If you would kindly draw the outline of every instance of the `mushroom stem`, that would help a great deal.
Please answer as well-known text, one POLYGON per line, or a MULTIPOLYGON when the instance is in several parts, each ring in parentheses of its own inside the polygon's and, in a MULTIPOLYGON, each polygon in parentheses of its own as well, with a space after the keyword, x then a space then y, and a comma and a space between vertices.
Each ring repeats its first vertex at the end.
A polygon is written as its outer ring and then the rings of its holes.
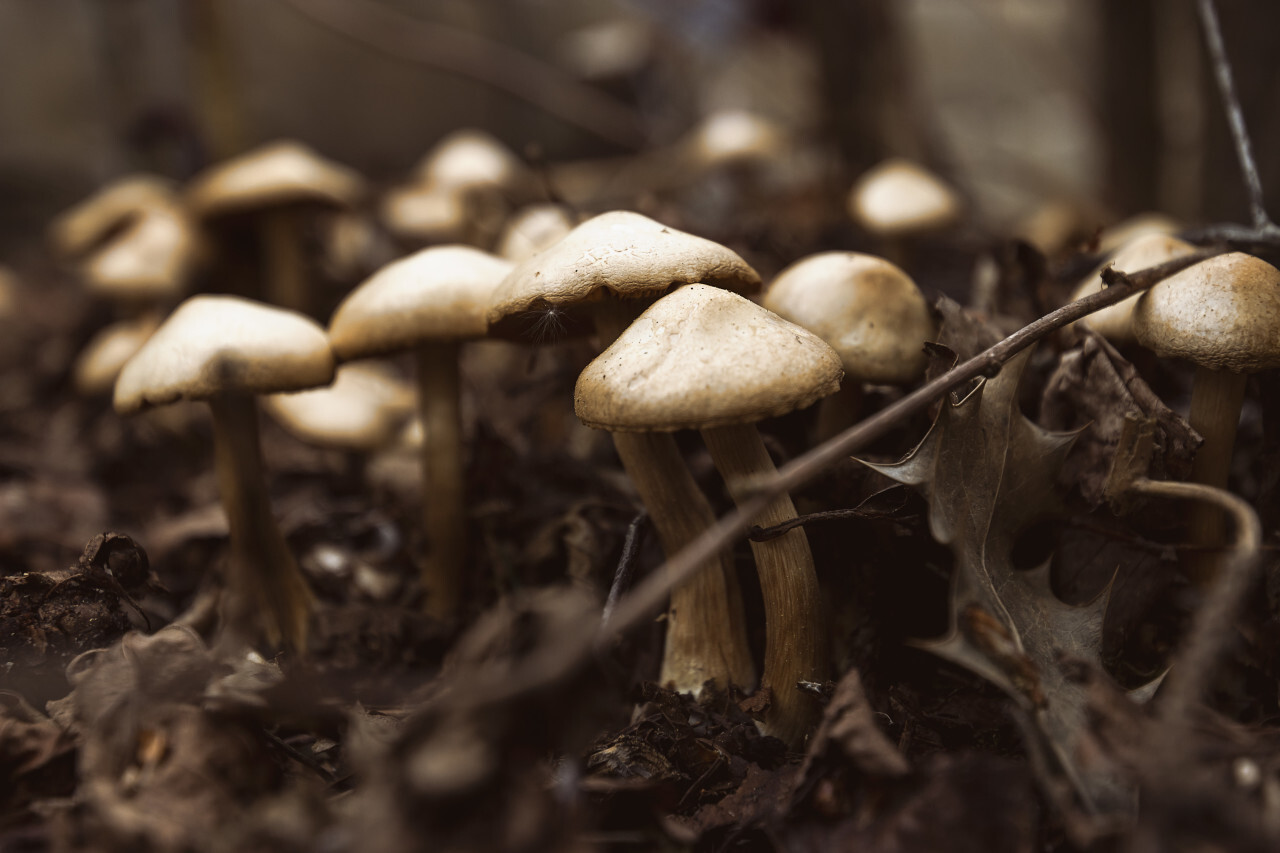
MULTIPOLYGON (((800 693, 797 682, 821 682, 828 677, 829 668, 819 588, 807 537, 800 527, 766 542, 751 542, 760 579, 766 618, 766 646, 762 684, 774 693, 761 729, 794 747, 800 745, 819 718, 819 706, 800 693)), ((754 424, 705 428, 700 432, 733 500, 740 508, 754 497, 753 483, 778 474, 754 424)), ((752 520, 763 527, 776 525, 797 518, 791 498, 784 493, 752 520)))
MULTIPOLYGON (((1190 425, 1203 437, 1203 443, 1196 453, 1191 474, 1191 482, 1225 490, 1228 482, 1236 432, 1247 384, 1247 374, 1198 366, 1194 377, 1189 418, 1190 425)), ((1216 506, 1205 502, 1197 502, 1191 512, 1188 532, 1190 545, 1215 549, 1224 542, 1225 527, 1223 514, 1216 506)), ((1213 549, 1193 556, 1187 563, 1192 580, 1202 587, 1213 581, 1217 574, 1218 557, 1213 549)))
POLYGON ((271 513, 267 494, 258 431, 258 414, 254 396, 243 393, 221 393, 208 399, 213 418, 217 480, 230 531, 231 554, 224 610, 226 641, 236 644, 251 642, 260 634, 273 646, 283 645, 296 653, 305 650, 312 595, 271 513))
POLYGON ((822 399, 817 405, 817 414, 814 429, 814 444, 822 443, 841 433, 856 422, 861 414, 864 394, 861 381, 845 376, 837 393, 822 399))
POLYGON ((421 574, 426 610, 433 617, 444 620, 455 618, 461 598, 463 564, 466 556, 465 473, 459 400, 460 390, 458 359, 459 346, 455 340, 424 344, 417 351, 417 377, 420 413, 424 432, 422 455, 423 483, 423 520, 427 546, 421 574))
POLYGON ((277 306, 309 314, 306 281, 306 261, 303 245, 301 221, 296 211, 285 207, 263 211, 261 229, 264 257, 265 292, 269 301, 277 306))
MULTIPOLYGON (((748 690, 754 683, 754 666, 750 656, 738 586, 735 582, 730 554, 722 553, 718 558, 707 561, 689 581, 673 590, 667 614, 667 633, 659 683, 698 697, 706 681, 714 681, 722 690, 731 683, 748 690)), ((618 432, 611 433, 620 459, 650 515, 665 554, 675 555, 715 523, 714 511, 689 472, 671 433, 618 432)))

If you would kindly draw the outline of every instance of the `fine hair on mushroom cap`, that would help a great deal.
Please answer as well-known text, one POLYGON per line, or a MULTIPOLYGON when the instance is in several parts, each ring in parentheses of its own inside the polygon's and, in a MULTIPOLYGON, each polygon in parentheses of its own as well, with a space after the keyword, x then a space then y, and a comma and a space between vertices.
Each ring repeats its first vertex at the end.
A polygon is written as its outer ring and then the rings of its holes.
POLYGON ((272 516, 267 499, 258 433, 257 394, 306 389, 331 382, 334 374, 334 360, 322 328, 301 315, 235 297, 198 295, 181 304, 123 368, 115 386, 115 409, 124 415, 183 399, 207 401, 213 416, 218 482, 231 533, 231 557, 223 605, 222 642, 234 651, 259 639, 300 652, 305 649, 311 594, 272 516))

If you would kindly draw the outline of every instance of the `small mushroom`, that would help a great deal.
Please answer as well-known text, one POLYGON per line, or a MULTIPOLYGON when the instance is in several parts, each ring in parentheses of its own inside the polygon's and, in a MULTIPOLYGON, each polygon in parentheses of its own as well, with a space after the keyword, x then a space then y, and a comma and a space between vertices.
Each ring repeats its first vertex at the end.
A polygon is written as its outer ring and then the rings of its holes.
POLYGON ((927 302, 913 280, 896 265, 875 256, 851 252, 824 252, 804 258, 783 270, 770 285, 762 301, 764 307, 818 335, 839 353, 845 374, 840 393, 824 399, 820 406, 817 436, 823 441, 855 422, 860 411, 862 383, 903 385, 915 382, 923 375, 926 365, 924 343, 935 335, 935 323, 927 302))
POLYGON ((338 367, 333 384, 327 387, 297 392, 267 395, 263 407, 285 430, 301 440, 315 446, 367 452, 389 445, 412 415, 414 404, 414 389, 381 364, 352 363, 338 367))
MULTIPOLYGON (((1280 367, 1280 270, 1255 257, 1237 251, 1210 258, 1156 284, 1139 299, 1133 311, 1133 331, 1138 342, 1161 357, 1186 359, 1196 365, 1189 422, 1204 440, 1194 459, 1191 481, 1218 488, 1226 488, 1235 437, 1249 373, 1280 367)), ((1192 544, 1218 546, 1222 533, 1222 516, 1199 503, 1191 519, 1192 544)), ((1193 561, 1193 573, 1202 584, 1214 577, 1213 561, 1193 561)))
MULTIPOLYGON (((619 433, 699 429, 731 496, 739 505, 751 499, 753 484, 777 474, 754 423, 805 407, 838 390, 842 372, 839 355, 820 338, 737 295, 696 283, 675 291, 652 305, 581 373, 575 391, 575 410, 585 424, 619 433)), ((771 540, 750 543, 756 558, 766 614, 766 649, 762 682, 773 694, 762 729, 795 747, 818 719, 818 707, 798 691, 800 681, 823 681, 829 675, 821 598, 807 536, 799 527, 771 540)), ((777 498, 753 521, 763 526, 777 525, 797 518, 789 496, 777 498)))
POLYGON ((187 192, 187 203, 193 215, 207 223, 234 217, 252 218, 256 223, 264 258, 262 274, 264 296, 275 305, 304 312, 311 309, 304 235, 308 211, 350 208, 364 192, 363 181, 351 170, 325 159, 306 146, 287 140, 266 145, 226 162, 215 165, 192 180, 187 192))
POLYGON ((465 461, 459 404, 458 352, 461 341, 485 336, 488 328, 485 316, 492 292, 512 267, 507 261, 465 245, 428 248, 385 267, 353 291, 335 311, 328 330, 334 353, 340 362, 413 350, 416 356, 419 407, 426 435, 421 456, 424 487, 423 519, 428 548, 422 566, 422 580, 428 612, 443 620, 457 617, 466 547, 465 461))
MULTIPOLYGON (((1154 231, 1140 235, 1121 247, 1113 256, 1077 286, 1069 301, 1074 301, 1101 291, 1104 286, 1101 277, 1102 270, 1109 266, 1121 272, 1134 272, 1199 251, 1197 247, 1166 234, 1154 231)), ((1134 339, 1132 314, 1141 294, 1136 295, 1100 310, 1079 321, 1115 343, 1131 343, 1134 339)))
POLYGON ((960 198, 951 187, 916 163, 895 158, 883 162, 864 173, 856 182, 849 195, 849 211, 856 223, 886 243, 886 253, 892 261, 902 266, 907 253, 906 241, 910 238, 947 228, 958 220, 961 208, 960 198))
POLYGON ((273 646, 283 645, 298 653, 305 650, 311 594, 270 512, 258 436, 258 413, 254 395, 305 389, 329 383, 334 377, 334 360, 322 328, 298 314, 235 297, 195 296, 180 305, 122 370, 116 384, 114 402, 117 413, 129 414, 183 400, 205 400, 212 411, 218 482, 230 529, 231 559, 223 610, 224 642, 233 648, 263 638, 273 646))

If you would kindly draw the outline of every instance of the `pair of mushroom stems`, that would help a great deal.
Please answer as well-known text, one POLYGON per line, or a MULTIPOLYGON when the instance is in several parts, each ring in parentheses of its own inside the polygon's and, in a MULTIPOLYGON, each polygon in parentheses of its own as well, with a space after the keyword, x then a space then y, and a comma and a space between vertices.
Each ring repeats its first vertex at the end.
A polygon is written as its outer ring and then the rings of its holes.
MULTIPOLYGON (((761 729, 796 748, 818 721, 819 707, 799 691, 799 681, 822 682, 829 676, 821 602, 811 551, 804 531, 800 527, 770 541, 751 543, 759 575, 766 618, 766 647, 762 685, 771 689, 772 695, 761 729)), ((677 689, 698 692, 702 679, 686 687, 675 676, 695 679, 713 666, 723 666, 724 677, 741 687, 751 684, 736 673, 752 671, 746 644, 741 597, 728 554, 708 562, 693 580, 672 592, 662 683, 676 683, 677 689)), ((615 447, 651 515, 667 556, 672 556, 716 520, 708 501, 696 486, 670 433, 614 433, 615 447)), ((754 423, 701 429, 701 435, 734 503, 741 505, 754 497, 751 484, 778 474, 754 423)), ((640 312, 614 302, 597 312, 596 326, 602 349, 608 346, 640 312)), ((771 502, 753 521, 770 527, 797 518, 791 499, 785 495, 771 502)))
MULTIPOLYGON (((1203 442, 1194 459, 1191 475, 1191 482, 1225 490, 1228 483, 1236 433, 1248 379, 1248 374, 1197 366, 1193 383, 1189 422, 1192 428, 1202 436, 1203 442)), ((1188 539, 1194 550, 1185 564, 1192 581, 1202 588, 1212 583, 1218 574, 1218 550, 1225 539, 1224 515, 1212 503, 1196 502, 1188 520, 1188 539)))
MULTIPOLYGON (((665 644, 658 682, 698 698, 708 680, 723 690, 731 684, 747 690, 755 684, 755 668, 749 652, 741 594, 730 554, 726 553, 705 562, 689 581, 673 590, 668 607, 665 644)), ((691 474, 671 432, 611 432, 615 448, 650 517, 665 554, 671 558, 716 522, 715 512, 691 474)), ((595 309, 595 324, 600 350, 606 349, 651 302, 638 300, 628 303, 608 297, 595 309)))
POLYGON ((295 206, 286 205, 263 211, 259 227, 263 258, 264 290, 268 301, 276 306, 308 314, 310 308, 308 296, 307 267, 302 219, 295 206))
MULTIPOLYGON (((766 644, 762 684, 773 693, 761 729, 796 748, 819 721, 820 707, 800 691, 799 682, 823 682, 830 676, 821 597, 811 550, 804 530, 798 527, 774 538, 750 543, 756 562, 766 615, 766 644)), ((755 497, 754 485, 777 476, 777 471, 754 423, 701 429, 701 435, 733 501, 740 507, 755 497)), ((785 493, 774 500, 752 520, 756 524, 768 528, 798 518, 791 498, 785 493)))
POLYGON ((467 531, 464 459, 460 409, 459 343, 453 340, 428 343, 419 347, 416 353, 419 410, 424 432, 421 456, 423 483, 423 529, 427 543, 420 574, 427 614, 441 620, 455 619, 461 602, 463 569, 467 554, 467 531))
POLYGON ((301 652, 305 650, 313 596, 270 510, 259 438, 257 405, 254 395, 227 391, 209 399, 214 429, 217 480, 229 526, 231 551, 223 607, 222 643, 239 649, 263 638, 271 646, 301 652))

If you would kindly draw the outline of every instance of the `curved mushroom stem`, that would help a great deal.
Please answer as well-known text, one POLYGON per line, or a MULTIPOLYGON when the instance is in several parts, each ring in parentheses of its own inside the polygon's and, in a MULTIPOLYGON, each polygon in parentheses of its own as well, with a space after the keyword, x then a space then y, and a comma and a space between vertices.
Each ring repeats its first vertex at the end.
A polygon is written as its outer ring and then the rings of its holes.
MULTIPOLYGON (((689 582, 674 589, 668 610, 665 646, 659 682, 698 698, 706 681, 714 681, 722 690, 730 683, 749 690, 756 681, 745 629, 741 598, 729 554, 722 553, 718 559, 708 560, 689 582)), ((611 433, 620 459, 650 515, 665 554, 675 555, 714 524, 716 515, 689 472, 671 433, 611 433)))
POLYGON ((261 229, 264 257, 264 288, 268 301, 277 306, 309 314, 307 294, 306 264, 301 223, 298 212, 287 207, 264 211, 261 229))
POLYGON ((213 418, 217 479, 230 530, 231 555, 224 602, 224 642, 237 645, 250 643, 261 637, 273 646, 284 646, 295 652, 305 651, 312 595, 271 513, 265 483, 258 430, 258 416, 255 398, 250 394, 226 393, 209 398, 213 418))
MULTIPOLYGON (((1222 489, 1227 487, 1236 432, 1247 384, 1247 374, 1197 367, 1193 384, 1189 423, 1205 439, 1195 456, 1191 476, 1191 482, 1222 489)), ((1202 588, 1211 583, 1218 574, 1216 549, 1223 544, 1225 528, 1222 512, 1209 502, 1197 502, 1192 510, 1189 519, 1189 540, 1192 545, 1212 549, 1195 555, 1187 563, 1192 581, 1202 588)))
POLYGON ((422 452, 423 490, 423 519, 427 548, 421 572, 427 614, 442 620, 455 619, 461 599, 462 575, 466 553, 465 474, 459 401, 460 389, 457 341, 442 341, 421 346, 417 353, 417 376, 420 412, 424 431, 422 452))
MULTIPOLYGON (((766 617, 766 646, 762 684, 774 693, 761 729, 796 748, 819 720, 820 708, 797 689, 798 682, 821 682, 828 678, 829 667, 819 587, 806 534, 800 527, 765 542, 751 542, 760 579, 766 617)), ((755 495, 750 484, 777 475, 776 468, 753 424, 702 429, 702 436, 734 502, 741 506, 755 495)), ((774 501, 753 520, 761 526, 772 526, 797 518, 792 500, 785 494, 774 501)))

